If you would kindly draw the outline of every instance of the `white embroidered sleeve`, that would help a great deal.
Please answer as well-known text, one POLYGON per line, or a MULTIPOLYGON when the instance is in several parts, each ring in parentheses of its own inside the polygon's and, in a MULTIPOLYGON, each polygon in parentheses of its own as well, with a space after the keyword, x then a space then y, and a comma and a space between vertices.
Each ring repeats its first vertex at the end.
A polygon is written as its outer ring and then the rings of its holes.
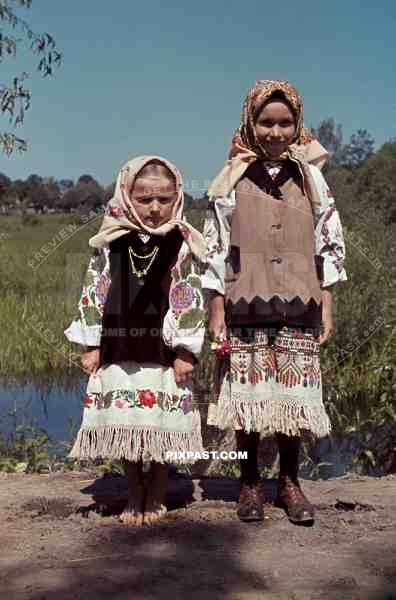
POLYGON ((69 341, 85 346, 99 346, 100 342, 102 325, 102 318, 104 306, 111 281, 109 257, 109 248, 97 249, 91 257, 83 283, 82 291, 78 305, 78 315, 64 333, 69 341))
POLYGON ((172 279, 169 296, 169 308, 164 319, 162 335, 164 343, 174 351, 177 347, 187 349, 198 359, 202 349, 205 332, 205 321, 204 302, 202 290, 201 272, 202 268, 200 263, 192 256, 185 241, 181 248, 176 265, 172 268, 172 279))
POLYGON ((225 262, 228 255, 232 215, 235 207, 235 191, 233 190, 228 197, 213 198, 209 200, 208 213, 204 225, 204 229, 203 233, 209 248, 206 268, 202 278, 202 285, 206 293, 214 291, 224 295, 225 262))
POLYGON ((326 288, 336 284, 348 280, 344 266, 345 260, 345 242, 339 214, 337 210, 334 198, 320 170, 311 164, 310 168, 318 191, 321 202, 321 206, 316 213, 315 239, 316 247, 316 254, 323 258, 323 279, 322 288, 326 288))

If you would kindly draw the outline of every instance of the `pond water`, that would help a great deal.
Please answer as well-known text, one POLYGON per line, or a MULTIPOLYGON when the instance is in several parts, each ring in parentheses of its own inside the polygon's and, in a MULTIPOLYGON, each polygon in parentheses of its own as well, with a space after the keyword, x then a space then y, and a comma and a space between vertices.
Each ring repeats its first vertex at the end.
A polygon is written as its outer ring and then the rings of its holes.
POLYGON ((82 414, 82 399, 86 385, 86 381, 81 381, 81 384, 76 384, 72 387, 64 387, 56 384, 50 385, 32 385, 5 387, 0 387, 0 432, 10 433, 14 429, 15 421, 18 425, 25 424, 33 424, 46 430, 53 441, 69 441, 80 425, 82 414), (15 417, 10 415, 10 413, 15 413, 15 417))
MULTIPOLYGON (((83 406, 82 401, 86 387, 86 380, 83 378, 66 385, 56 383, 35 384, 16 386, 0 386, 0 434, 9 434, 15 429, 15 425, 30 424, 45 429, 52 442, 69 442, 74 439, 81 422, 83 406)), ((353 457, 356 453, 356 440, 343 439, 339 440, 325 438, 317 442, 313 451, 314 463, 321 463, 318 473, 323 478, 343 475, 353 464, 353 457)), ((313 465, 309 464, 301 469, 301 474, 309 479, 313 465)))

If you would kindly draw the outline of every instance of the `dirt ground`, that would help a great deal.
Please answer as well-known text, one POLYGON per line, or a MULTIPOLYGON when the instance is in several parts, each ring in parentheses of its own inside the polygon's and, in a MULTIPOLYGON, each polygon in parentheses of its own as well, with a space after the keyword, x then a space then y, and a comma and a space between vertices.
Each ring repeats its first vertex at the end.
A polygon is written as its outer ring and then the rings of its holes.
POLYGON ((264 523, 243 524, 235 516, 235 501, 238 490, 237 481, 230 479, 210 479, 192 480, 175 475, 171 478, 168 500, 170 510, 164 523, 150 527, 128 528, 118 522, 117 516, 125 498, 125 483, 122 477, 95 478, 94 473, 77 473, 42 475, 0 474, 0 598, 7 600, 34 600, 105 599, 136 600, 179 599, 271 600, 396 599, 396 477, 371 478, 355 476, 316 482, 305 481, 302 486, 319 511, 314 527, 298 527, 289 523, 284 513, 270 504, 274 491, 274 482, 267 482, 266 489, 268 504, 264 523))

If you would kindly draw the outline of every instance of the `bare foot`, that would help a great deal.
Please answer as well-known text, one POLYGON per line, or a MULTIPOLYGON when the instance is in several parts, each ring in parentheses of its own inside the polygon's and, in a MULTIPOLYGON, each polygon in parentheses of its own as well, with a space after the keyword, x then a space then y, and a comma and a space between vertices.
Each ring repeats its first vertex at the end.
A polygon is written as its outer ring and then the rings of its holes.
POLYGON ((132 496, 130 493, 128 502, 120 516, 120 522, 126 525, 139 526, 143 525, 143 517, 144 495, 144 489, 142 485, 140 488, 136 488, 132 496))
POLYGON ((123 464, 127 476, 128 484, 128 494, 129 496, 127 504, 120 516, 120 520, 123 524, 131 526, 141 526, 143 523, 143 516, 144 498, 145 494, 143 482, 142 466, 141 462, 137 463, 133 463, 125 460, 123 464))
POLYGON ((149 525, 156 523, 165 517, 167 510, 165 503, 167 488, 169 466, 165 464, 153 462, 151 466, 151 470, 147 488, 144 510, 144 523, 149 525))

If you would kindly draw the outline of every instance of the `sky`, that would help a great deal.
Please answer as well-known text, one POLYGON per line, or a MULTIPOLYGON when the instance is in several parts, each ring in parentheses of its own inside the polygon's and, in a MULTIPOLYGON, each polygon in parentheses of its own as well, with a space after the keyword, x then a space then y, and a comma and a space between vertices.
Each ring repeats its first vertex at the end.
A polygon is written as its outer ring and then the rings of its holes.
MULTIPOLYGON (((316 0, 269 2, 250 0, 202 0, 198 2, 153 0, 142 2, 127 0, 33 0, 31 9, 21 12, 35 31, 47 31, 54 35, 63 56, 62 65, 53 78, 42 79, 36 71, 37 58, 21 47, 17 58, 2 63, 0 82, 4 83, 20 71, 28 71, 33 95, 31 109, 27 112, 24 125, 16 131, 29 140, 29 152, 8 157, 0 154, 0 171, 13 179, 24 178, 33 173, 48 177, 77 179, 83 173, 91 174, 103 185, 111 184, 123 164, 132 157, 143 154, 162 155, 174 162, 184 175, 187 190, 202 190, 223 164, 234 131, 239 124, 242 102, 251 85, 258 79, 286 79, 295 84, 303 97, 306 125, 315 126, 324 118, 332 117, 343 125, 344 141, 359 128, 368 129, 378 146, 396 135, 396 97, 395 58, 396 2, 389 0, 373 3, 356 0, 316 0)), ((9 129, 8 119, 1 117, 0 126, 3 131, 9 129)))

